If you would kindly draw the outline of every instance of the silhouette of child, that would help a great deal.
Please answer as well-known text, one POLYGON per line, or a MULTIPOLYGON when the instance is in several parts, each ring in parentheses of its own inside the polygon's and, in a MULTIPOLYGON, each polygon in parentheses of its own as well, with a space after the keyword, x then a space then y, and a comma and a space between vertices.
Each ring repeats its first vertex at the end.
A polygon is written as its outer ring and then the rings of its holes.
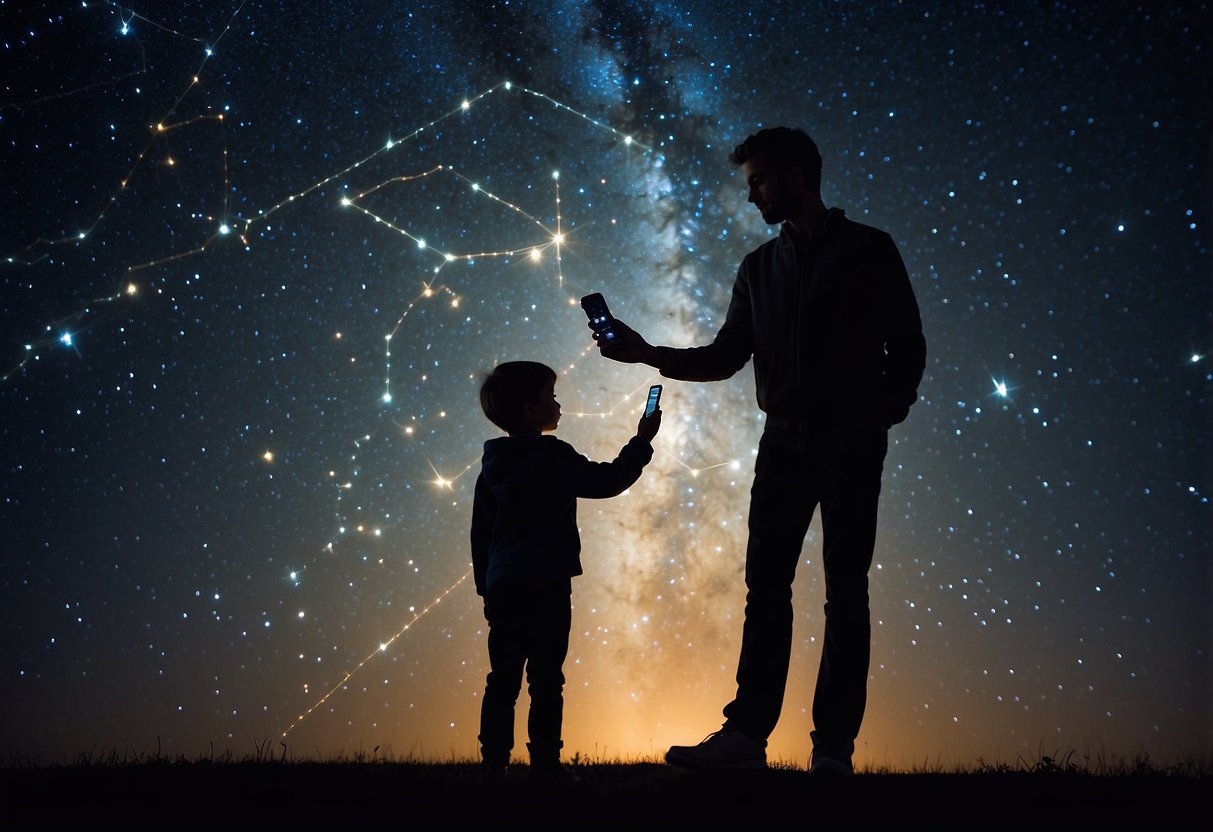
POLYGON ((554 392, 556 373, 544 364, 526 361, 502 362, 486 377, 479 391, 483 413, 509 436, 486 441, 474 499, 471 533, 474 580, 489 625, 488 648, 490 667, 481 708, 480 739, 483 769, 495 775, 505 771, 514 742, 514 712, 525 666, 530 702, 527 743, 533 776, 569 777, 560 762, 564 678, 562 667, 568 648, 571 619, 571 578, 582 573, 576 506, 577 497, 604 498, 618 495, 634 483, 653 454, 651 443, 660 426, 661 410, 640 419, 636 434, 611 462, 593 462, 556 437, 542 435, 557 428, 561 409, 554 392))

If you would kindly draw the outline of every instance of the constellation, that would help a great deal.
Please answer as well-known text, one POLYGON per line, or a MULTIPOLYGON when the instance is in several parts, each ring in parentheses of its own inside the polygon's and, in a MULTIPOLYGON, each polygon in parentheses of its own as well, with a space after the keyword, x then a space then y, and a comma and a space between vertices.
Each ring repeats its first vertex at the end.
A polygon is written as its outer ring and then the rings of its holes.
MULTIPOLYGON (((175 121, 171 120, 186 98, 200 85, 203 70, 215 55, 215 49, 231 29, 244 6, 243 1, 211 44, 205 47, 203 57, 182 91, 159 119, 149 126, 150 138, 136 154, 135 158, 95 216, 75 234, 58 237, 39 236, 23 248, 5 258, 9 264, 31 265, 47 256, 44 249, 88 239, 101 225, 131 182, 133 176, 149 157, 153 147, 170 132, 201 121, 223 122, 223 114, 201 114, 175 121)), ((73 91, 43 98, 28 104, 40 103, 57 97, 63 97, 98 86, 94 84, 73 91)), ((124 35, 129 28, 129 21, 135 17, 147 21, 143 16, 130 12, 131 16, 122 25, 124 35)), ((226 199, 227 191, 226 141, 224 147, 224 168, 225 179, 223 191, 226 199)), ((188 37, 170 28, 156 24, 160 28, 177 36, 188 37)), ((116 4, 109 3, 121 12, 127 11, 116 4)), ((121 76, 105 83, 114 83, 126 76, 121 76)), ((172 165, 176 162, 169 156, 166 163, 172 165)))
MULTIPOLYGON (((596 128, 608 131, 625 146, 649 154, 652 148, 621 131, 544 94, 506 81, 465 100, 444 114, 394 139, 343 168, 291 193, 247 218, 233 217, 228 143, 225 132, 221 137, 223 144, 221 158, 223 206, 218 214, 204 217, 213 227, 204 240, 196 247, 129 264, 122 284, 128 295, 137 294, 137 286, 129 281, 132 274, 203 254, 219 241, 235 236, 246 248, 251 246, 251 230, 278 212, 367 165, 371 161, 414 140, 451 118, 468 113, 474 104, 498 92, 525 94, 550 103, 558 111, 570 113, 596 128)), ((203 121, 224 125, 224 113, 200 114, 176 122, 168 120, 199 82, 202 68, 215 54, 213 47, 207 47, 205 58, 182 93, 159 121, 150 127, 152 134, 99 212, 84 229, 74 235, 57 238, 40 237, 5 258, 8 265, 32 265, 47 257, 46 248, 72 243, 92 241, 109 211, 115 206, 137 171, 146 161, 155 145, 174 131, 203 121)), ((538 260, 546 250, 554 247, 559 268, 565 235, 561 227, 559 173, 553 171, 556 193, 555 229, 549 229, 525 211, 485 190, 482 195, 535 222, 547 235, 547 239, 528 248, 531 259, 538 260)), ((0 377, 0 383, 6 382, 36 357, 38 349, 55 343, 56 339, 28 340, 17 363, 0 377)), ((393 182, 405 182, 445 170, 441 166, 425 173, 391 179, 354 197, 343 197, 340 205, 352 207, 374 217, 373 213, 358 205, 358 201, 393 182)), ((448 262, 514 254, 505 251, 455 254, 444 253, 435 273, 448 262)), ((63 321, 76 321, 93 310, 88 306, 61 317, 63 321)), ((480 193, 481 187, 459 171, 445 169, 480 193)), ((239 7, 215 41, 223 40, 240 11, 239 7)), ((105 302, 120 299, 124 292, 114 292, 105 302)), ((164 158, 168 166, 177 164, 171 153, 164 158)), ((421 247, 425 247, 424 238, 409 237, 421 247)), ((557 279, 563 283, 562 271, 557 279)))
MULTIPOLYGON (((104 79, 76 86, 68 90, 47 94, 21 101, 0 105, 0 112, 10 109, 25 109, 49 102, 70 97, 103 87, 116 85, 125 79, 149 73, 146 50, 137 37, 131 37, 139 50, 139 68, 104 79)), ((111 0, 103 0, 100 5, 107 6, 115 11, 119 19, 118 33, 124 37, 135 32, 135 20, 144 23, 155 29, 195 43, 204 44, 204 52, 209 59, 213 54, 213 47, 206 44, 206 38, 190 35, 111 0)), ((86 0, 80 4, 79 9, 88 9, 90 3, 86 0)), ((232 17, 232 22, 239 11, 239 7, 232 17)))
MULTIPOLYGON (((204 69, 241 11, 237 9, 171 106, 149 128, 150 136, 118 179, 107 201, 79 234, 57 238, 43 235, 6 258, 9 265, 33 266, 60 245, 95 246, 104 242, 111 227, 106 221, 139 172, 153 159, 170 168, 178 163, 168 144, 173 135, 201 126, 216 127, 220 150, 215 162, 218 208, 199 217, 207 224, 206 234, 196 245, 127 263, 117 289, 48 324, 38 338, 29 340, 18 363, 1 378, 7 383, 45 348, 77 347, 78 327, 102 305, 115 305, 147 295, 139 279, 165 265, 200 256, 236 241, 247 250, 265 245, 254 233, 268 226, 272 217, 304 203, 317 202, 335 215, 353 213, 392 233, 433 262, 416 295, 407 303, 383 337, 383 386, 378 401, 383 428, 359 433, 342 463, 343 471, 333 467, 326 476, 334 495, 335 533, 318 551, 323 558, 340 559, 344 542, 363 541, 383 546, 385 529, 399 524, 393 517, 374 517, 359 485, 365 459, 384 455, 385 443, 404 439, 428 469, 426 481, 436 492, 453 492, 461 478, 479 464, 479 453, 471 453, 453 465, 433 459, 427 451, 421 415, 400 416, 397 409, 404 401, 395 391, 393 342, 398 341, 418 311, 428 305, 443 305, 452 312, 460 309, 465 294, 454 281, 435 282, 450 267, 496 260, 552 270, 553 285, 568 306, 575 309, 577 299, 567 294, 566 254, 578 239, 578 229, 567 222, 560 170, 547 170, 543 175, 551 194, 551 212, 533 207, 464 167, 443 163, 415 172, 391 175, 372 185, 354 189, 352 180, 375 162, 383 162, 451 120, 468 116, 490 97, 518 96, 550 105, 552 111, 600 131, 625 150, 650 156, 654 149, 621 130, 540 92, 505 81, 470 97, 413 130, 395 131, 387 141, 331 172, 265 203, 261 208, 232 210, 241 203, 241 182, 233 180, 226 111, 178 115, 185 102, 202 87, 204 69), (470 197, 522 222, 524 230, 516 244, 505 247, 452 245, 442 240, 418 218, 397 219, 379 207, 377 200, 400 188, 406 189, 441 180, 449 181, 470 197)), ((349 670, 319 699, 287 726, 283 737, 340 691, 351 679, 467 580, 466 572, 349 670)), ((605 419, 624 410, 635 410, 649 378, 601 408, 571 408, 564 415, 580 419, 605 419)), ((559 371, 562 378, 571 378, 581 361, 597 348, 590 343, 559 371)), ((731 464, 727 462, 696 468, 664 450, 662 454, 692 474, 731 464)), ((264 465, 274 465, 280 454, 267 448, 260 456, 264 465)), ((299 586, 306 564, 290 570, 292 583, 299 586)), ((144 18, 123 12, 124 27, 144 18)), ((345 341, 345 332, 335 332, 333 342, 345 341)))
MULTIPOLYGON (((553 223, 549 224, 515 200, 484 187, 477 179, 449 165, 439 164, 418 172, 396 175, 339 200, 341 208, 351 209, 407 241, 408 246, 434 262, 430 273, 435 276, 453 264, 471 265, 481 260, 518 258, 533 265, 542 261, 549 252, 554 254, 557 287, 565 286, 562 250, 568 238, 562 213, 558 171, 550 175, 554 192, 553 223), (538 237, 509 247, 459 251, 434 239, 431 234, 407 221, 395 220, 366 204, 375 195, 397 186, 412 186, 444 176, 461 183, 472 197, 501 208, 506 214, 523 218, 538 237)), ((384 528, 392 522, 390 517, 349 519, 343 506, 350 505, 352 514, 361 513, 357 485, 362 455, 377 457, 391 456, 384 443, 387 438, 368 433, 353 442, 354 451, 347 460, 352 474, 340 477, 333 471, 328 475, 337 482, 337 535, 323 547, 329 556, 338 554, 340 540, 347 535, 372 541, 383 540, 384 528)), ((392 341, 400 334, 411 314, 422 304, 434 302, 445 295, 450 309, 459 309, 461 295, 449 285, 423 282, 421 292, 409 302, 384 339, 385 380, 381 401, 384 406, 394 405, 397 400, 392 388, 392 341)), ((456 482, 479 464, 479 453, 473 455, 453 474, 443 472, 418 442, 412 444, 433 476, 428 482, 438 491, 453 491, 456 482)), ((603 419, 627 408, 635 409, 652 379, 647 377, 604 410, 568 410, 565 416, 603 419)), ((306 716, 316 711, 392 643, 395 637, 364 657, 284 732, 284 737, 306 716)), ((664 453, 693 476, 718 468, 738 469, 740 460, 730 460, 697 468, 672 455, 664 453)), ((416 416, 410 421, 390 420, 394 434, 413 441, 420 431, 416 416)), ((558 372, 566 379, 596 346, 584 346, 574 360, 558 372)), ((452 113, 467 111, 471 105, 467 101, 452 113)), ((564 299, 570 307, 577 305, 574 296, 564 299)), ((467 573, 446 591, 451 591, 467 577, 467 573)), ((400 146, 392 140, 384 150, 400 146)), ((563 112, 577 112, 561 106, 563 112)))
POLYGON ((281 737, 285 738, 305 719, 319 708, 350 681, 350 679, 379 654, 387 651, 390 646, 404 635, 418 621, 434 608, 472 575, 472 570, 470 569, 425 607, 418 612, 392 636, 380 644, 376 650, 368 655, 352 669, 346 672, 341 680, 332 687, 310 707, 302 713, 282 732, 281 737))
POLYGON ((204 38, 188 35, 168 25, 152 19, 130 8, 125 7, 111 0, 104 0, 105 4, 118 11, 120 18, 120 33, 127 36, 132 30, 132 24, 136 20, 146 23, 158 30, 198 43, 206 43, 204 38))
MULTIPOLYGON (((199 86, 203 70, 214 55, 214 49, 230 31, 244 6, 243 0, 212 43, 205 47, 203 57, 183 90, 158 120, 148 127, 150 135, 97 213, 74 234, 59 236, 41 236, 6 257, 4 262, 9 265, 31 266, 49 257, 52 249, 68 244, 80 244, 94 239, 111 211, 127 191, 138 170, 146 164, 157 144, 166 143, 170 133, 200 122, 213 122, 223 126, 223 114, 200 114, 172 121, 174 115, 191 92, 199 86)), ((98 306, 137 296, 140 287, 125 276, 119 280, 120 288, 108 295, 95 299, 73 312, 63 314, 45 327, 43 335, 24 342, 18 361, 0 376, 0 383, 6 383, 31 362, 38 359, 39 350, 57 343, 70 346, 75 336, 63 326, 77 323, 94 312, 98 306)), ((70 96, 102 86, 113 85, 126 78, 146 72, 146 55, 141 44, 141 69, 60 93, 40 97, 12 107, 27 107, 70 96)), ((121 17, 120 34, 129 34, 133 20, 138 19, 166 32, 196 42, 203 40, 189 36, 112 2, 107 2, 121 17)), ((226 137, 223 137, 222 156, 224 215, 227 211, 230 188, 226 137)), ((177 163, 169 152, 163 162, 170 167, 177 163)))

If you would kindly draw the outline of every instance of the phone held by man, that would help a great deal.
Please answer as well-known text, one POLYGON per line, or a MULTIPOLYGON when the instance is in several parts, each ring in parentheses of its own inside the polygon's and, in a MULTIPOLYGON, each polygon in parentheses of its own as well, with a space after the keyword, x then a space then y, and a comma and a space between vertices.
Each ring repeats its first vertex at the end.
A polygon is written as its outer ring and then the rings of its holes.
POLYGON ((614 341, 617 337, 617 333, 613 327, 614 321, 602 293, 595 292, 584 296, 581 300, 581 306, 589 318, 591 327, 604 343, 614 341))

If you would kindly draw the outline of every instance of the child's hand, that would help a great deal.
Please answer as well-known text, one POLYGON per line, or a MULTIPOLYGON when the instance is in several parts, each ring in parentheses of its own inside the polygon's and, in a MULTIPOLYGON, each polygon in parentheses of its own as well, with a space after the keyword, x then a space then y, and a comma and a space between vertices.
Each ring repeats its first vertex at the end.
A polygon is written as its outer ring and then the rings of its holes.
POLYGON ((662 412, 659 407, 649 416, 642 416, 638 424, 637 431, 637 435, 650 443, 659 431, 661 420, 662 412))

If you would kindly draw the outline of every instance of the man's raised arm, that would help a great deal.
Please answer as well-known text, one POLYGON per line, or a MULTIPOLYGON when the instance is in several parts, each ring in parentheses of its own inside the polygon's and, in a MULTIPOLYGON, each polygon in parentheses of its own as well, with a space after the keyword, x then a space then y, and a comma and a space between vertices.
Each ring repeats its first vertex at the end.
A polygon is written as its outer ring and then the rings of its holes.
POLYGON ((711 344, 688 348, 677 348, 651 345, 641 335, 621 321, 615 318, 614 325, 618 337, 608 344, 601 341, 595 332, 594 337, 603 356, 625 363, 643 363, 658 369, 662 376, 685 381, 714 381, 729 378, 742 368, 752 355, 754 344, 748 286, 744 279, 739 275, 724 323, 711 344))

